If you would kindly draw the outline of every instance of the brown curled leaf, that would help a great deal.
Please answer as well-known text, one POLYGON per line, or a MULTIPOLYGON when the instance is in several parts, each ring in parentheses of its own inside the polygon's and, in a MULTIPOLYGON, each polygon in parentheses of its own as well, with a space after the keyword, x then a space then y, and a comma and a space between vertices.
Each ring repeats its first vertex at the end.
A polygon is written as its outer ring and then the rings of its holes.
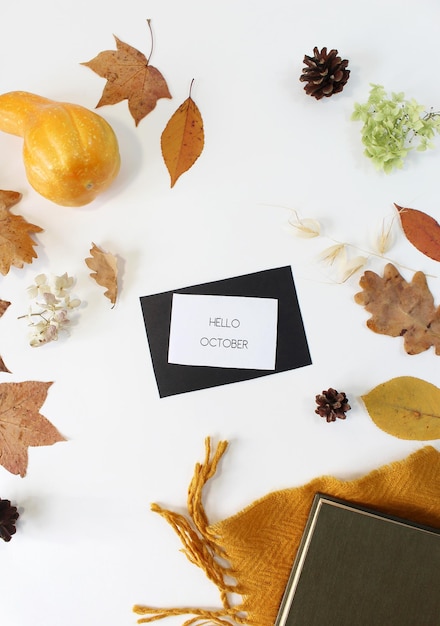
POLYGON ((93 243, 90 251, 91 257, 85 259, 86 265, 93 271, 90 275, 99 285, 106 288, 104 295, 110 300, 113 306, 115 305, 118 291, 118 275, 117 258, 114 254, 104 252, 93 243))

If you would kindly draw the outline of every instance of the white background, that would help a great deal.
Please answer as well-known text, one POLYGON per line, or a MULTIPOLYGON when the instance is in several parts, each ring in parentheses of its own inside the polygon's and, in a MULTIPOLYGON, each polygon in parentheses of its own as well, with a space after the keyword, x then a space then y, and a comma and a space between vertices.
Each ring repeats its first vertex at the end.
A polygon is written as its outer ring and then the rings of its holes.
MULTIPOLYGON (((435 151, 410 156, 403 170, 387 176, 377 172, 363 155, 359 123, 349 121, 355 101, 366 101, 371 82, 414 98, 428 107, 440 108, 437 68, 440 10, 437 0, 335 0, 331 1, 163 0, 110 2, 83 0, 17 0, 2 4, 0 24, 1 91, 24 90, 94 108, 106 82, 80 63, 114 47, 113 34, 148 54, 151 44, 146 20, 151 17, 155 40, 151 63, 162 70, 174 99, 159 101, 155 110, 135 128, 125 102, 99 110, 118 134, 122 158, 121 174, 111 190, 87 208, 74 209, 58 207, 34 193, 24 177, 19 137, 0 136, 0 188, 21 191, 24 198, 14 211, 45 229, 38 237, 38 260, 22 269, 13 268, 0 282, 0 298, 13 303, 0 321, 0 354, 13 374, 1 374, 1 381, 54 381, 41 411, 69 441, 30 450, 28 475, 20 479, 0 467, 0 496, 16 502, 21 512, 17 533, 9 544, 0 542, 1 623, 7 626, 129 626, 136 622, 132 604, 220 607, 218 592, 179 551, 180 543, 166 523, 148 508, 153 500, 183 511, 194 463, 203 458, 205 436, 231 441, 220 472, 206 491, 206 508, 212 522, 227 517, 271 490, 298 485, 324 473, 351 480, 382 464, 401 459, 424 443, 399 440, 377 429, 364 409, 359 395, 394 376, 413 375, 439 385, 439 359, 431 350, 418 356, 406 356, 401 340, 373 334, 365 325, 368 314, 353 301, 359 275, 339 286, 317 265, 316 256, 329 242, 297 239, 289 225, 290 209, 319 220, 330 235, 368 248, 383 219, 393 215, 393 203, 420 209, 439 219, 440 140, 435 151), (151 364, 139 302, 139 296, 280 266, 291 263, 314 365, 242 383, 159 399, 151 364), (15 319, 28 309, 26 288, 39 272, 75 275, 75 292, 85 303, 69 338, 34 350, 27 345, 26 322, 15 319), (160 136, 168 119, 185 98, 194 77, 192 95, 203 114, 207 144, 198 162, 171 188, 160 150, 160 136), (334 48, 350 61, 351 77, 343 93, 319 102, 305 95, 299 79, 303 56, 316 46, 334 48), (113 310, 84 263, 92 242, 119 256, 122 277, 119 301, 113 310), (329 424, 314 414, 315 395, 330 386, 346 391, 353 408, 345 421, 329 424)), ((389 256, 410 268, 440 276, 439 265, 413 249, 397 228, 396 243, 389 256)), ((440 284, 437 277, 428 282, 440 304, 440 284)), ((376 259, 369 267, 381 272, 385 262, 376 259)))

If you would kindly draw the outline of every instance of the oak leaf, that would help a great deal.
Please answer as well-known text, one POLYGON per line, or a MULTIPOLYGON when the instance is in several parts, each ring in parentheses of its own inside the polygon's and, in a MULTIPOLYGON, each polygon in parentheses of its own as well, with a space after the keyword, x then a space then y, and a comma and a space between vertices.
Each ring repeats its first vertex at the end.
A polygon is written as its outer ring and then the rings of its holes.
POLYGON ((434 346, 436 355, 440 355, 440 307, 435 307, 433 297, 427 285, 426 277, 423 272, 416 272, 410 283, 406 282, 395 267, 391 264, 386 264, 383 277, 367 269, 360 280, 360 285, 363 290, 355 295, 355 301, 373 315, 367 321, 368 328, 377 333, 395 337, 402 336, 404 340, 404 348, 407 353, 412 355, 420 353, 434 346))
POLYGON ((115 306, 118 290, 118 282, 117 278, 118 274, 117 257, 110 253, 106 253, 99 248, 92 241, 92 247, 90 250, 91 257, 85 259, 85 262, 89 268, 94 271, 90 275, 99 285, 107 288, 104 294, 115 306))
MULTIPOLYGON (((160 98, 171 98, 167 84, 161 72, 150 64, 149 59, 140 51, 115 37, 117 51, 109 50, 101 52, 93 59, 81 64, 92 70, 107 81, 97 107, 115 104, 127 99, 129 110, 137 126, 141 120, 153 110, 160 98)), ((149 19, 148 24, 151 30, 149 19)))
POLYGON ((52 423, 39 413, 40 409, 46 398, 48 390, 52 382, 27 381, 19 383, 0 383, 0 464, 11 473, 24 477, 27 471, 28 461, 28 446, 46 446, 65 440, 52 423))
POLYGON ((416 440, 430 440, 440 438, 440 389, 434 385, 418 378, 407 376, 402 376, 390 380, 377 386, 365 395, 361 396, 368 412, 375 424, 384 431, 401 439, 416 440))
POLYGON ((418 250, 433 260, 440 261, 440 224, 433 218, 427 214, 419 210, 409 208, 405 208, 395 204, 395 206, 398 212, 403 230, 406 237, 418 250))
POLYGON ((204 145, 204 135, 203 120, 200 112, 190 93, 189 97, 182 103, 169 120, 161 136, 161 147, 163 157, 171 178, 171 188, 175 183, 182 174, 191 168, 202 152, 204 145))
POLYGON ((37 243, 31 238, 30 233, 35 233, 42 232, 43 229, 26 221, 22 216, 12 214, 9 209, 19 202, 22 196, 19 192, 0 190, 0 273, 6 275, 9 271, 12 265, 18 268, 22 268, 25 263, 31 263, 37 256, 33 248, 37 243))

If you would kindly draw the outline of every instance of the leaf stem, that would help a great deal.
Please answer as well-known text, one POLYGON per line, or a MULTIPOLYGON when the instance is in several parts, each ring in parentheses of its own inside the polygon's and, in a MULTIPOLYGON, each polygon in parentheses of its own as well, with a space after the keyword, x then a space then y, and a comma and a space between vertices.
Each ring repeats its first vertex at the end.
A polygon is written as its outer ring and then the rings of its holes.
POLYGON ((148 27, 150 32, 151 42, 150 52, 148 58, 148 62, 149 62, 153 53, 154 45, 154 38, 152 29, 151 24, 151 20, 149 17, 147 20, 148 27))

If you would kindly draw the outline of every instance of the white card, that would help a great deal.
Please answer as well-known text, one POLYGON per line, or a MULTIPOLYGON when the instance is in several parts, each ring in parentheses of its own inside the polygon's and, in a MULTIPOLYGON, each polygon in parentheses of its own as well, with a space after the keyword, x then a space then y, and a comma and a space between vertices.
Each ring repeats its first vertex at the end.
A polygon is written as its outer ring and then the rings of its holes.
POLYGON ((271 298, 183 294, 173 293, 168 358, 169 363, 184 365, 265 370, 274 370, 276 357, 278 310, 278 300, 271 298))

